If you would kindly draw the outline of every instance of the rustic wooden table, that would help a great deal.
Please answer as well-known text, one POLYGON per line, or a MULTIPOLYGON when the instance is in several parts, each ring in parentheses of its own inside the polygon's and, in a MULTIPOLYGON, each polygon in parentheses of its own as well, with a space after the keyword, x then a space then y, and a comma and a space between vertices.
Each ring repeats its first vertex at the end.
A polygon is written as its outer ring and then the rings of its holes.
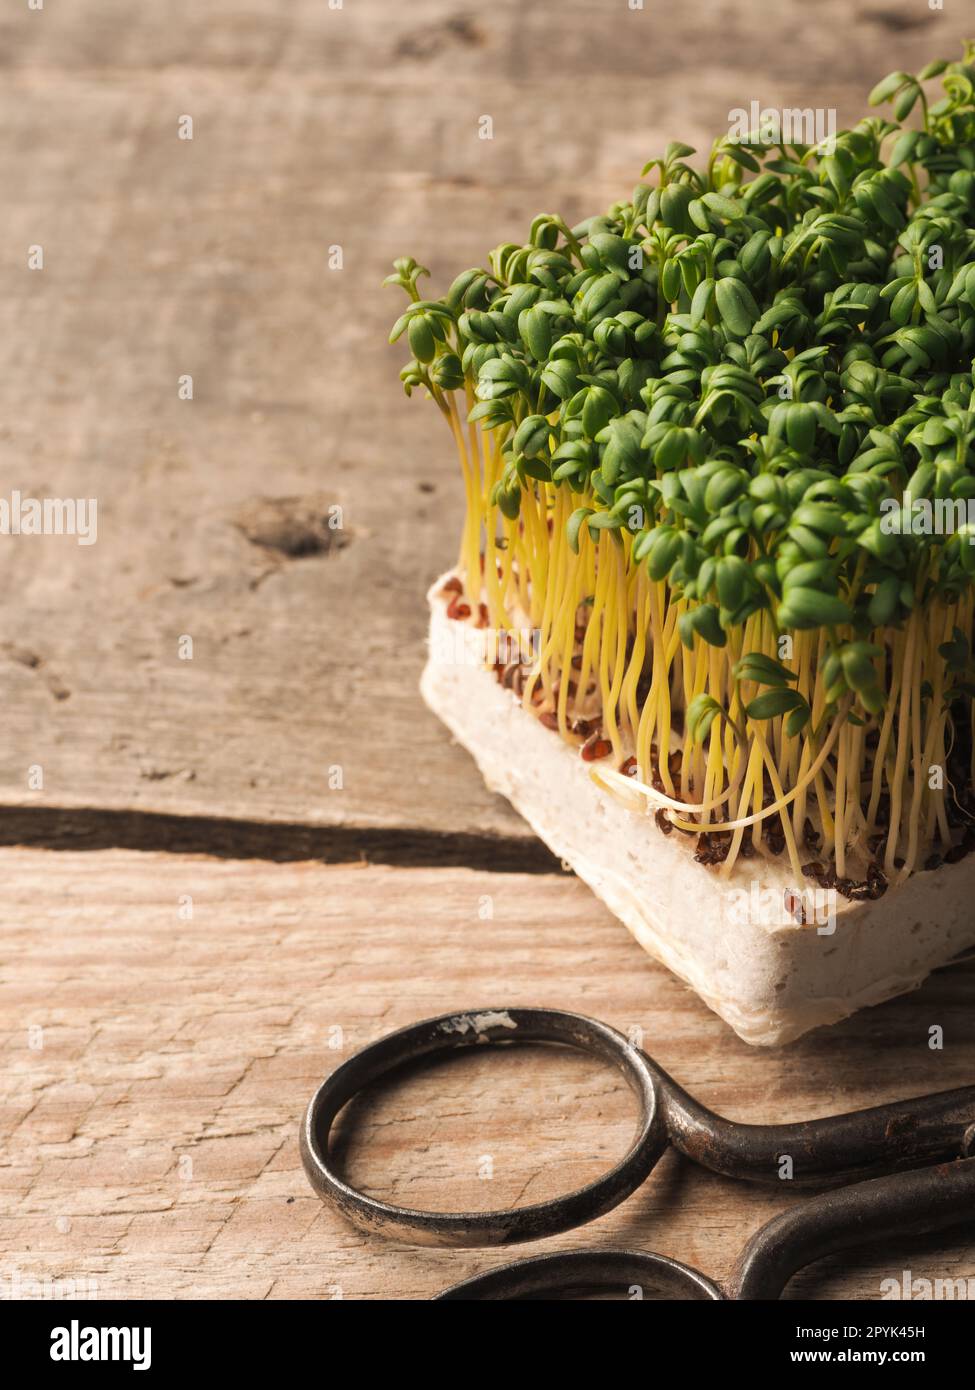
MULTIPOLYGON (((2 1065, 0 1296, 95 1292, 102 1297, 420 1297, 508 1255, 407 1249, 357 1235, 311 1196, 297 1159, 297 1120, 318 1079, 344 1055, 394 1026, 445 1009, 497 1002, 576 1007, 645 1036, 647 1048, 704 1102, 743 1120, 798 1118, 971 1081, 975 1064, 971 966, 940 973, 921 991, 772 1054, 749 1049, 636 945, 482 782, 418 700, 427 583, 453 556, 461 502, 451 454, 428 408, 402 400, 386 333, 397 299, 377 287, 394 254, 415 252, 442 286, 494 242, 521 237, 536 210, 559 209, 571 222, 612 202, 670 137, 704 145, 737 105, 836 105, 841 124, 857 118, 873 75, 956 51, 962 17, 904 0, 866 4, 692 0, 675 16, 622 0, 470 3, 380 0, 224 0, 137 8, 117 0, 79 0, 73 6, 7 7, 1 19, 3 236, 0 440, 6 485, 28 496, 98 498, 97 544, 61 537, 0 539, 2 1065), (476 138, 480 115, 493 115, 494 141, 476 138), (321 524, 333 505, 342 507, 342 531, 321 524), (928 1048, 931 1025, 944 1028, 943 1050, 928 1048)), ((633 1114, 623 1083, 587 1060, 541 1049, 470 1056, 420 1073, 360 1103, 342 1141, 351 1179, 395 1200, 448 1208, 537 1201, 593 1176, 626 1146, 633 1114)), ((641 1193, 559 1247, 622 1242, 669 1252, 724 1276, 742 1239, 791 1198, 737 1186, 669 1156, 641 1193)), ((913 1240, 824 1263, 793 1282, 793 1296, 878 1298, 885 1278, 975 1276, 972 1241, 913 1240)))

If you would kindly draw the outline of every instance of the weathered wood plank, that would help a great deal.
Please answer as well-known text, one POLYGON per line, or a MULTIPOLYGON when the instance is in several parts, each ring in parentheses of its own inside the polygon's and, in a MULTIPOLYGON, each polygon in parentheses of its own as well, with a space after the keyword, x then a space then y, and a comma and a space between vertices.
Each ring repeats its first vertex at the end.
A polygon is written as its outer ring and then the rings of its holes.
MULTIPOLYGON (((512 1252, 420 1251, 360 1236, 312 1197, 299 1165, 297 1119, 320 1078, 347 1053, 396 1026, 452 1008, 529 1003, 582 1009, 623 1029, 642 1028, 646 1048, 704 1103, 745 1121, 796 1119, 970 1082, 975 1068, 971 965, 936 974, 922 990, 773 1054, 748 1049, 666 972, 652 964, 575 879, 429 870, 224 863, 203 857, 5 850, 0 855, 4 952, 0 1001, 2 1039, 0 1273, 4 1295, 33 1281, 94 1281, 100 1297, 424 1297, 455 1280, 512 1257, 512 1252), (928 1049, 928 1028, 944 1028, 944 1050, 928 1049), (192 921, 178 914, 184 894, 193 897, 192 921)), ((625 1149, 633 1121, 626 1087, 599 1065, 551 1048, 475 1054, 416 1072, 365 1100, 343 1133, 345 1167, 352 1179, 393 1200, 434 1207, 507 1205, 539 1200, 595 1175, 625 1149)), ((529 1250, 624 1244, 663 1251, 724 1277, 746 1235, 790 1201, 791 1193, 746 1188, 667 1156, 643 1190, 596 1224, 529 1250)), ((792 1296, 876 1298, 888 1277, 975 1278, 975 1248, 969 1235, 893 1243, 825 1262, 793 1282, 792 1296)))
POLYGON ((316 1, 224 0, 205 9, 183 0, 161 9, 89 0, 71 6, 9 7, 0 19, 2 185, 9 191, 0 273, 0 433, 5 484, 25 495, 98 498, 98 543, 85 547, 68 538, 0 537, 0 666, 5 718, 0 750, 0 795, 4 804, 144 810, 323 825, 526 837, 528 832, 421 707, 415 688, 424 650, 424 587, 454 556, 461 496, 449 443, 427 408, 400 398, 397 354, 383 343, 397 300, 377 286, 393 255, 411 250, 434 268, 439 287, 493 243, 521 235, 540 206, 580 218, 631 187, 644 160, 674 135, 704 143, 736 104, 836 103, 842 121, 856 117, 870 73, 953 45, 963 17, 930 14, 905 0, 862 12, 839 2, 749 8, 706 0, 679 23, 655 6, 502 3, 458 12, 444 1, 351 0, 338 12, 316 1), (297 559, 247 539, 235 523, 263 496, 298 498, 304 513, 342 505, 348 545, 297 559), (495 140, 477 140, 477 117, 494 115, 495 140), (28 246, 43 246, 44 270, 27 270, 28 246), (193 116, 194 140, 177 140, 177 119, 193 116), (343 246, 343 270, 328 269, 328 247, 343 246), (178 659, 180 635, 194 638, 193 661, 178 659), (180 376, 193 376, 194 400, 178 399, 180 376), (39 764, 43 790, 27 783, 39 764), (343 790, 328 782, 340 765, 343 790))

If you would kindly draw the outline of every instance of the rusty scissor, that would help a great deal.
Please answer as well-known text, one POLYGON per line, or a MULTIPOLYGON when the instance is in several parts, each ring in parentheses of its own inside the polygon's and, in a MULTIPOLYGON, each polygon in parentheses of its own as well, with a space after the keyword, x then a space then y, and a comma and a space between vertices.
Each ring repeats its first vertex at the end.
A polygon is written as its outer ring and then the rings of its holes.
POLYGON ((975 1084, 816 1120, 776 1125, 738 1124, 702 1107, 646 1054, 613 1028, 583 1015, 558 1010, 514 1007, 475 1010, 439 1016, 390 1033, 341 1064, 317 1090, 301 1123, 300 1146, 305 1171, 317 1193, 361 1229, 417 1244, 459 1247, 496 1246, 543 1238, 574 1228, 616 1207, 642 1184, 669 1146, 712 1171, 750 1182, 778 1182, 782 1155, 791 1159, 792 1186, 827 1188, 767 1222, 746 1243, 724 1288, 700 1271, 659 1253, 635 1250, 565 1251, 519 1261, 470 1278, 438 1295, 440 1299, 505 1299, 535 1297, 584 1286, 620 1290, 639 1286, 646 1296, 682 1299, 775 1299, 795 1272, 822 1256, 886 1237, 936 1231, 975 1219, 975 1084), (385 1203, 346 1184, 329 1161, 329 1138, 336 1115, 361 1089, 407 1063, 462 1047, 519 1043, 542 1042, 576 1047, 617 1066, 640 1101, 636 1136, 624 1157, 603 1176, 572 1193, 532 1205, 488 1212, 428 1212, 385 1203))

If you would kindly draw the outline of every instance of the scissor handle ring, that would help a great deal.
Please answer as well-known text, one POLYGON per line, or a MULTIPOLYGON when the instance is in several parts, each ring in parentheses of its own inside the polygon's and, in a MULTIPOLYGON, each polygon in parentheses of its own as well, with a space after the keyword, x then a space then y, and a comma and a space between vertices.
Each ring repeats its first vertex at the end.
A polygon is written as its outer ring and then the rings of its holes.
POLYGON ((436 1295, 434 1300, 510 1300, 535 1298, 585 1287, 624 1292, 633 1300, 662 1295, 671 1300, 723 1301, 726 1297, 718 1285, 694 1268, 654 1252, 623 1250, 590 1250, 561 1252, 521 1260, 472 1277, 436 1295))
POLYGON ((597 1218, 623 1201, 644 1181, 669 1143, 657 1095, 657 1082, 645 1056, 617 1030, 576 1013, 534 1008, 497 1008, 442 1015, 396 1031, 371 1044, 338 1067, 316 1092, 301 1123, 300 1146, 304 1168, 314 1190, 360 1229, 416 1244, 467 1247, 501 1245, 551 1236, 597 1218), (636 1137, 626 1155, 606 1174, 574 1192, 518 1209, 443 1213, 418 1210, 380 1201, 351 1187, 329 1165, 329 1140, 333 1122, 344 1105, 366 1086, 408 1062, 463 1047, 540 1041, 571 1046, 615 1064, 639 1099, 640 1113, 636 1137))

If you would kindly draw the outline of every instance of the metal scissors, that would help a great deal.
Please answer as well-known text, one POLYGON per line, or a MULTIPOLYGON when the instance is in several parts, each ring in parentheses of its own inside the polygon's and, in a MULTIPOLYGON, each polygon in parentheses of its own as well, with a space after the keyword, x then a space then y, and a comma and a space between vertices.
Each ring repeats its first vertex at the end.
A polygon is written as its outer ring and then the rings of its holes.
POLYGON ((477 1275, 439 1294, 438 1299, 503 1299, 531 1297, 584 1286, 622 1289, 636 1285, 651 1296, 684 1299, 776 1299, 796 1271, 827 1254, 891 1236, 931 1232, 975 1220, 975 1085, 814 1120, 776 1125, 738 1124, 701 1106, 645 1053, 614 1028, 582 1015, 558 1010, 511 1007, 447 1014, 408 1026, 376 1041, 340 1065, 315 1093, 301 1124, 300 1147, 305 1172, 317 1193, 360 1229, 417 1244, 456 1247, 499 1246, 556 1235, 599 1217, 622 1202, 644 1182, 669 1145, 697 1164, 730 1177, 756 1183, 778 1184, 781 1158, 792 1158, 792 1183, 799 1187, 834 1187, 770 1220, 746 1243, 725 1289, 697 1269, 655 1252, 626 1250, 572 1251, 534 1257, 477 1275), (508 1045, 529 1042, 560 1044, 584 1051, 618 1067, 639 1101, 640 1113, 633 1142, 624 1157, 602 1177, 567 1195, 519 1208, 482 1212, 428 1212, 383 1202, 349 1186, 329 1164, 329 1137, 337 1114, 360 1090, 411 1061, 463 1047, 508 1045))

